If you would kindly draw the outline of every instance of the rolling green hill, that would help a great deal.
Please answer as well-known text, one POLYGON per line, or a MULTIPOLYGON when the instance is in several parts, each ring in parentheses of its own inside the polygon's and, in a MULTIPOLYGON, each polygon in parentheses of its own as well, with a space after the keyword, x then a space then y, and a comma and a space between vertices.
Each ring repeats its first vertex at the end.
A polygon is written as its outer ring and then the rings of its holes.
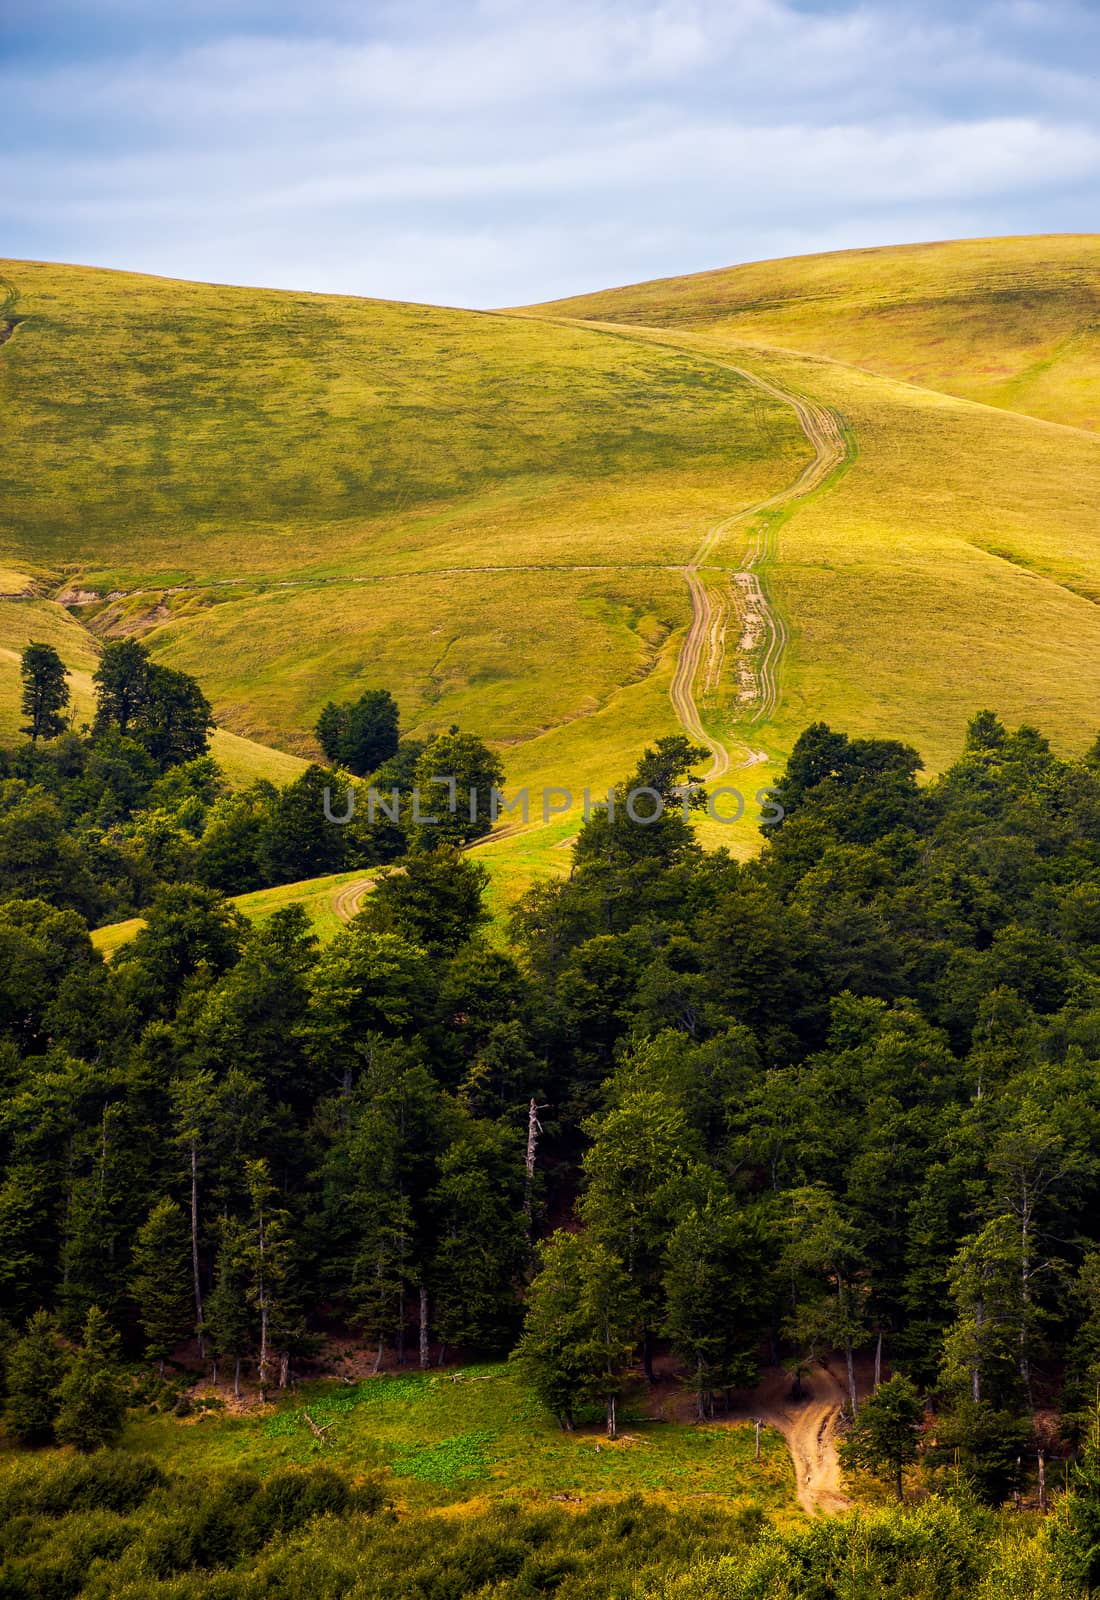
MULTIPOLYGON (((801 726, 821 716, 855 733, 905 732, 935 771, 957 752, 967 717, 986 703, 1010 721, 1038 720, 1063 749, 1083 749, 1100 719, 1100 435, 1091 431, 1099 243, 1078 237, 980 241, 809 257, 648 284, 507 315, 183 283, 77 268, 11 262, 0 383, 8 436, 0 465, 0 693, 12 728, 17 651, 29 636, 56 639, 83 694, 99 637, 130 630, 202 682, 241 768, 316 754, 310 729, 322 703, 377 684, 393 689, 410 732, 459 723, 502 747, 510 785, 602 786, 630 770, 643 743, 683 725, 712 748, 712 777, 751 794, 777 771, 801 726)), ((751 849, 753 829, 707 826, 705 837, 751 849)))
POLYGON ((576 297, 538 309, 573 318, 714 331, 731 338, 818 354, 924 387, 1079 427, 1100 428, 1100 235, 1055 235, 958 241, 845 251, 749 264, 576 297))

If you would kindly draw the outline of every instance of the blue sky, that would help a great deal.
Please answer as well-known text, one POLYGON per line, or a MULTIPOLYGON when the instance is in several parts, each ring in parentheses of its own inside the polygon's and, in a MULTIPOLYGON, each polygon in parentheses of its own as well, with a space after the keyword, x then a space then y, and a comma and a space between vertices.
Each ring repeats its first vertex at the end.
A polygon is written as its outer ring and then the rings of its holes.
POLYGON ((0 132, 6 157, 0 192, 0 255, 73 261, 195 278, 482 306, 510 304, 769 256, 920 239, 1100 229, 1100 8, 1055 0, 1013 0, 981 5, 769 0, 502 0, 368 4, 318 0, 0 0, 0 132))

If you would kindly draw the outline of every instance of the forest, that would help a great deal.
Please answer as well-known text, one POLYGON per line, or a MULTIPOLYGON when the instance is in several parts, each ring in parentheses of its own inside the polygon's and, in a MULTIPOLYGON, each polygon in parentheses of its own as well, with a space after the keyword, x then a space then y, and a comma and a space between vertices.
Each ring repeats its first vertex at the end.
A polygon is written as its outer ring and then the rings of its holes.
POLYGON ((702 753, 681 737, 659 740, 622 779, 669 801, 655 825, 596 811, 579 834, 569 878, 530 890, 499 937, 483 910, 484 869, 461 849, 469 834, 389 822, 326 823, 320 796, 360 769, 396 782, 444 769, 487 791, 501 774, 490 748, 456 729, 428 745, 406 741, 378 701, 360 721, 328 716, 329 760, 288 787, 231 792, 204 749, 210 711, 196 685, 124 643, 104 650, 93 726, 68 728, 44 658, 25 661, 29 738, 0 763, 0 1340, 6 1397, 0 1594, 375 1594, 1082 1595, 1100 1579, 1100 741, 1080 760, 1057 756, 1039 731, 975 713, 955 765, 929 782, 907 744, 807 727, 777 788, 783 814, 755 860, 701 850, 678 799, 702 753), (317 1367, 335 1329, 370 1347, 376 1371, 503 1356, 565 1431, 600 1421, 613 1438, 622 1390, 671 1355, 702 1421, 779 1365, 797 1388, 830 1353, 849 1387, 845 1461, 909 1503, 778 1532, 666 1506, 477 1513, 462 1523, 446 1581, 425 1528, 393 1519, 382 1480, 350 1481, 326 1465, 193 1487, 117 1448, 128 1412, 183 1367, 274 1397, 317 1367), (293 906, 251 926, 224 895, 344 865, 392 863, 349 926, 322 946, 293 906), (91 945, 89 928, 140 909, 145 925, 107 964, 91 945), (1005 1535, 1004 1505, 1037 1502, 1044 1515, 1005 1535))

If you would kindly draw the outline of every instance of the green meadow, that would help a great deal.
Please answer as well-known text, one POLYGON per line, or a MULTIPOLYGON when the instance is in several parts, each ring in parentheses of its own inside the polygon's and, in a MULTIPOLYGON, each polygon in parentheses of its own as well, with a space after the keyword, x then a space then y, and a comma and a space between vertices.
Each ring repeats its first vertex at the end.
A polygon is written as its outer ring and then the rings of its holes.
POLYGON ((166 1415, 130 1421, 122 1444, 186 1475, 200 1477, 220 1468, 241 1468, 266 1473, 276 1467, 328 1460, 353 1472, 386 1471, 388 1490, 401 1510, 484 1505, 498 1495, 543 1502, 555 1498, 575 1504, 638 1492, 681 1500, 701 1498, 751 1503, 767 1514, 794 1508, 793 1468, 783 1440, 773 1429, 762 1432, 760 1461, 755 1460, 752 1423, 695 1424, 677 1421, 677 1390, 669 1385, 665 1405, 673 1417, 649 1414, 626 1402, 619 1440, 610 1444, 595 1422, 564 1434, 503 1365, 489 1365, 432 1373, 389 1374, 354 1382, 313 1382, 268 1408, 255 1407, 238 1416, 204 1410, 185 1422, 166 1415), (325 1432, 319 1444, 306 1416, 325 1432))

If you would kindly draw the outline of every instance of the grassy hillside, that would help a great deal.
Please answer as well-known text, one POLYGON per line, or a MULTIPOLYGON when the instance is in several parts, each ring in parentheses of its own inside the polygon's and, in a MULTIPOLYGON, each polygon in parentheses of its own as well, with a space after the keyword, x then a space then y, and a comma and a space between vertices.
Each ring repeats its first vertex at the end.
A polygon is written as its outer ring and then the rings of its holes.
MULTIPOLYGON (((1010 721, 1038 720, 1063 749, 1083 749, 1100 717, 1100 436, 1016 408, 1089 422, 1097 240, 1059 238, 961 243, 804 258, 622 289, 513 316, 189 284, 83 269, 8 263, 15 331, 0 351, 0 392, 11 424, 0 474, 7 512, 1 566, 0 694, 11 727, 17 650, 28 636, 56 638, 82 690, 99 635, 137 630, 163 660, 197 674, 209 696, 241 767, 267 760, 256 748, 315 755, 310 729, 322 703, 380 683, 396 692, 406 728, 423 733, 458 722, 503 748, 510 786, 602 787, 631 770, 642 745, 678 726, 670 698, 695 605, 709 606, 693 688, 704 726, 732 752, 728 782, 750 796, 776 773, 800 728, 821 716, 858 733, 904 732, 936 770, 957 752, 968 715, 987 703, 1010 721), (814 429, 832 429, 844 450, 803 492, 814 429)), ((489 847, 542 872, 558 865, 560 825, 489 847)), ((706 840, 752 848, 752 828, 710 825, 706 840)))
MULTIPOLYGON (((53 644, 66 665, 77 726, 90 719, 94 706, 92 678, 97 656, 97 642, 62 604, 42 598, 0 599, 0 742, 15 742, 20 725, 20 654, 31 640, 53 644)), ((244 786, 262 777, 279 784, 291 781, 307 764, 298 756, 254 742, 219 726, 211 733, 211 751, 232 782, 244 786)), ((31 582, 24 574, 0 574, 21 584, 31 582)))
POLYGON ((35 574, 44 592, 80 601, 79 620, 100 632, 138 629, 165 661, 197 672, 224 727, 293 752, 313 754, 310 730, 323 701, 378 683, 392 687, 413 730, 462 725, 512 744, 594 714, 651 672, 689 612, 685 587, 665 567, 685 561, 713 520, 774 490, 796 472, 808 449, 793 416, 745 381, 684 353, 502 316, 367 301, 184 284, 85 269, 9 263, 0 272, 13 285, 16 328, 0 354, 0 394, 7 430, 0 485, 6 513, 0 564, 35 574))
POLYGON ((365 1380, 353 1385, 312 1384, 282 1405, 245 1416, 203 1418, 203 1426, 183 1425, 169 1418, 140 1419, 129 1424, 124 1447, 161 1458, 175 1470, 196 1477, 223 1466, 267 1472, 272 1466, 315 1461, 319 1452, 304 1413, 329 1430, 322 1458, 359 1470, 388 1465, 394 1474, 391 1492, 401 1509, 441 1507, 517 1493, 537 1500, 568 1494, 578 1502, 637 1491, 680 1498, 717 1497, 724 1503, 750 1500, 767 1514, 793 1509, 793 1471, 781 1436, 765 1429, 760 1461, 754 1461, 752 1423, 703 1425, 675 1420, 683 1410, 681 1393, 667 1390, 668 1419, 649 1416, 627 1403, 621 1439, 612 1445, 595 1428, 564 1434, 503 1366, 488 1366, 430 1375, 409 1372, 365 1380))
POLYGON ((575 297, 546 308, 568 317, 714 330, 733 338, 823 355, 918 385, 1080 427, 1100 429, 1100 235, 1057 235, 945 242, 838 252, 750 264, 575 297))

